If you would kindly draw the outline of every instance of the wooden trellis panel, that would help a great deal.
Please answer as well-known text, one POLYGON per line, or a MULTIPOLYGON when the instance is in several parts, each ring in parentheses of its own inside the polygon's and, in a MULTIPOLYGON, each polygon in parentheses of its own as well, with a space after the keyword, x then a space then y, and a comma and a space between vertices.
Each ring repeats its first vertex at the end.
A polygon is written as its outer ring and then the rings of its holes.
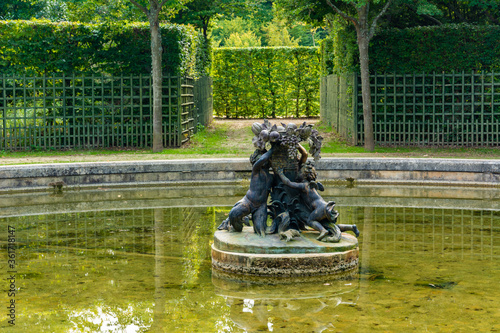
MULTIPOLYGON (((372 103, 375 139, 378 144, 395 145, 427 145, 450 146, 500 146, 500 75, 496 73, 462 73, 447 73, 393 74, 372 75, 371 80, 372 103)), ((358 142, 363 144, 363 125, 361 89, 358 88, 356 114, 358 142)), ((362 86, 358 74, 358 87, 362 86)))
MULTIPOLYGON (((3 75, 0 78, 0 149, 11 150, 128 147, 150 147, 152 140, 152 88, 150 76, 73 76, 15 77, 3 75)), ((178 77, 164 77, 162 88, 163 129, 165 146, 179 146, 188 140, 196 126, 195 122, 206 117, 194 117, 193 79, 178 77)))

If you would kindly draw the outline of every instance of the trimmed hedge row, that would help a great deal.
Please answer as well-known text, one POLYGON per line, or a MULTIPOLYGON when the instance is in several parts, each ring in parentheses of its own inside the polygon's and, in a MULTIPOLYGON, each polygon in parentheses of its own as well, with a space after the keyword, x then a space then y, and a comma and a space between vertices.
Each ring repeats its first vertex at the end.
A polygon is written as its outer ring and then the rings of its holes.
MULTIPOLYGON (((397 73, 470 71, 475 70, 492 71, 500 68, 500 26, 478 26, 467 24, 449 24, 447 25, 401 29, 390 29, 379 32, 372 40, 370 44, 370 71, 376 73, 397 73)), ((334 73, 359 71, 359 55, 355 52, 351 52, 356 41, 355 32, 348 28, 344 28, 339 31, 346 38, 338 39, 333 38, 323 43, 323 75, 334 73), (348 64, 340 67, 339 63, 348 64)))
MULTIPOLYGON (((33 21, 0 21, 0 73, 22 75, 49 75, 55 73, 62 73, 66 75, 95 73, 113 75, 127 74, 134 75, 151 73, 151 56, 149 27, 147 23, 111 24, 88 24, 69 22, 54 22, 35 20, 33 21)), ((163 75, 180 75, 201 76, 207 74, 210 67, 207 47, 204 43, 204 38, 191 27, 171 24, 161 24, 161 31, 163 50, 163 75)))
POLYGON ((217 116, 224 116, 229 118, 248 117, 263 117, 261 118, 288 116, 315 116, 319 114, 319 89, 320 55, 317 47, 253 47, 251 48, 224 48, 214 49, 213 56, 212 71, 214 90, 214 107, 217 116))
POLYGON ((466 24, 453 24, 440 26, 410 28, 402 30, 394 29, 382 32, 375 37, 370 45, 371 67, 375 72, 397 72, 401 73, 424 72, 442 72, 478 70, 491 71, 500 67, 500 26, 477 26, 466 24))

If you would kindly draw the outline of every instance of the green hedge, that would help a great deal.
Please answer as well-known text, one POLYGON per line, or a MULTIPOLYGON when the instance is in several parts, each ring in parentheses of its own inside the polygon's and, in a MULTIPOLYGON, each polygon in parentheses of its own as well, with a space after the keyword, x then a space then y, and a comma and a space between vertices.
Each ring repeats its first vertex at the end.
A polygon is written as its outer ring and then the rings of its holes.
POLYGON ((214 91, 214 109, 217 116, 224 116, 229 118, 246 117, 251 117, 314 116, 319 115, 319 89, 320 55, 317 47, 254 47, 252 48, 221 48, 213 50, 213 58, 212 71, 214 91))
POLYGON ((321 41, 321 53, 322 57, 321 76, 326 76, 330 74, 334 74, 350 73, 359 71, 359 50, 357 44, 356 33, 352 24, 346 22, 341 18, 335 17, 335 23, 331 27, 328 37, 321 41))
MULTIPOLYGON (((35 21, 0 21, 0 73, 6 74, 47 75, 55 73, 62 73, 66 75, 99 73, 112 75, 129 74, 134 75, 151 73, 150 33, 148 23, 110 24, 88 24, 64 22, 35 21)), ((209 68, 209 60, 203 37, 191 27, 169 24, 161 25, 161 32, 163 47, 163 70, 165 75, 206 75, 209 68)))
POLYGON ((410 28, 402 30, 394 29, 382 32, 375 37, 370 45, 371 69, 379 73, 388 72, 410 73, 415 72, 442 72, 480 70, 491 71, 500 67, 500 26, 477 26, 465 24, 410 28))
MULTIPOLYGON (((491 71, 500 68, 500 26, 478 26, 467 24, 451 24, 447 25, 401 29, 390 29, 379 32, 372 40, 370 44, 370 72, 383 73, 443 72, 480 70, 491 71)), ((346 38, 335 40, 335 34, 323 47, 323 75, 333 73, 359 71, 359 54, 351 51, 356 42, 354 30, 348 28, 344 28, 338 33, 346 38), (348 64, 343 67, 337 63, 348 64)))

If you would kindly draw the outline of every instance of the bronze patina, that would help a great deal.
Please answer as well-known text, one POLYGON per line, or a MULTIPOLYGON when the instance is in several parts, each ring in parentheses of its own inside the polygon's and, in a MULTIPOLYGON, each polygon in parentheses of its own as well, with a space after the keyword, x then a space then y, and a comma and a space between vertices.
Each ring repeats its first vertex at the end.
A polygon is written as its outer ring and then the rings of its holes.
POLYGON ((251 216, 254 232, 262 236, 266 234, 279 234, 281 239, 288 241, 298 236, 309 227, 319 232, 317 239, 326 242, 340 242, 342 231, 352 231, 358 238, 359 232, 356 225, 349 225, 337 224, 338 213, 335 209, 335 201, 326 202, 317 191, 324 191, 323 185, 317 181, 317 174, 314 165, 320 158, 322 138, 317 130, 305 122, 299 127, 293 123, 277 125, 271 125, 267 119, 262 124, 257 122, 252 125, 252 131, 255 135, 252 140, 256 149, 250 158, 252 165, 252 171, 249 188, 245 196, 233 206, 227 219, 222 222, 218 229, 223 230, 241 232, 244 224, 249 225, 249 216, 251 216), (309 154, 300 142, 308 141, 309 149, 309 154), (271 226, 267 225, 268 215, 272 220, 271 226), (308 160, 308 156, 312 156, 314 161, 308 160))

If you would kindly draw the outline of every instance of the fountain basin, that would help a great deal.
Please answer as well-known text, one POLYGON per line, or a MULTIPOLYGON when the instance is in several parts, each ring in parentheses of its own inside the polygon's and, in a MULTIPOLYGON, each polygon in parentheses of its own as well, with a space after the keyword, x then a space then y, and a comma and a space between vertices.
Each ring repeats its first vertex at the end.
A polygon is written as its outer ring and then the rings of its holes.
MULTIPOLYGON (((180 185, 233 183, 249 179, 251 166, 247 158, 226 159, 180 160, 150 161, 108 162, 26 165, 0 165, 0 191, 22 191, 47 190, 51 183, 64 182, 63 190, 105 186, 122 187, 126 186, 161 185, 173 184, 180 185)), ((316 167, 322 180, 354 182, 358 185, 363 184, 418 185, 499 187, 500 182, 500 163, 495 160, 382 158, 324 158, 317 163, 316 167)))

